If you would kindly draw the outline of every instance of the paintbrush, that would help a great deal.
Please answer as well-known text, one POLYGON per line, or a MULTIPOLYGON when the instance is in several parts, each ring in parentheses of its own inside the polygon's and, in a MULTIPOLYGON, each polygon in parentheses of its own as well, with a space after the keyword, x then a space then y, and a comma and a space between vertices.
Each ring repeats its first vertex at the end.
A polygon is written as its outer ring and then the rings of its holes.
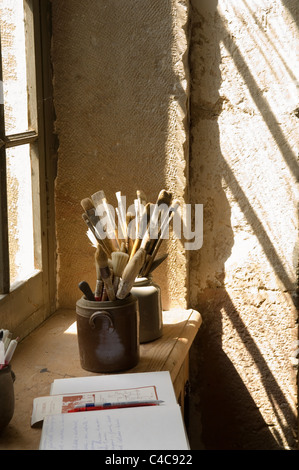
POLYGON ((89 221, 87 214, 83 213, 82 216, 83 219, 87 225, 88 229, 87 231, 87 235, 93 246, 96 248, 99 243, 105 251, 108 257, 111 256, 112 249, 107 240, 103 240, 98 238, 95 231, 93 226, 89 221))
POLYGON ((154 245, 159 234, 158 225, 159 227, 159 220, 161 217, 160 211, 162 205, 162 212, 166 207, 168 208, 171 202, 172 198, 172 194, 164 189, 159 193, 156 203, 153 207, 153 210, 151 211, 151 215, 147 230, 148 233, 146 233, 144 239, 141 244, 142 247, 145 243, 145 249, 149 255, 152 251, 154 245))
POLYGON ((161 205, 162 207, 162 211, 165 210, 165 207, 169 208, 172 198, 172 194, 166 191, 166 189, 162 189, 159 193, 154 209, 151 215, 151 219, 149 224, 150 226, 149 228, 152 241, 148 246, 147 251, 149 254, 151 251, 156 239, 158 238, 158 233, 159 219, 161 219, 161 205))
POLYGON ((163 190, 159 193, 156 204, 150 206, 150 219, 146 230, 141 243, 140 247, 144 248, 149 255, 153 246, 155 242, 155 240, 158 236, 158 227, 159 211, 159 207, 163 204, 168 206, 172 198, 172 194, 167 192, 166 190, 163 190), (151 237, 154 236, 154 238, 151 237))
POLYGON ((168 213, 164 218, 161 225, 161 228, 158 239, 157 239, 149 259, 143 269, 141 274, 146 277, 148 274, 150 270, 152 264, 155 258, 163 240, 167 231, 168 231, 169 226, 170 222, 172 219, 179 206, 179 201, 174 201, 174 202, 169 209, 168 213))
POLYGON ((152 262, 147 273, 147 275, 151 274, 158 266, 160 266, 163 261, 168 257, 168 253, 166 253, 157 258, 153 261, 152 262))
POLYGON ((134 242, 132 249, 130 253, 130 257, 131 259, 140 247, 141 243, 147 229, 150 218, 151 209, 153 206, 153 204, 147 203, 145 207, 145 210, 143 214, 140 222, 138 235, 134 242))
POLYGON ((138 190, 136 191, 138 202, 139 200, 139 204, 143 206, 144 207, 145 207, 147 203, 147 199, 145 194, 142 190, 138 190))
POLYGON ((78 286, 79 286, 79 288, 83 293, 85 296, 87 300, 93 301, 95 300, 94 295, 89 285, 86 281, 81 281, 78 286))
MULTIPOLYGON (((89 220, 87 215, 88 214, 84 213, 82 214, 82 218, 86 224, 88 228, 88 231, 93 234, 91 235, 95 238, 94 239, 98 240, 96 234, 94 227, 89 220)), ((91 236, 88 235, 88 236, 90 239, 91 241, 91 236)))
POLYGON ((86 198, 81 201, 81 205, 85 211, 85 215, 82 215, 83 219, 92 231, 107 253, 109 257, 113 250, 113 246, 112 248, 111 242, 107 237, 107 235, 103 227, 100 219, 95 213, 95 208, 91 199, 86 198))
POLYGON ((129 212, 127 212, 126 217, 127 232, 126 245, 126 249, 129 254, 130 254, 133 246, 133 240, 134 238, 133 233, 134 217, 133 213, 129 212))
POLYGON ((101 205, 106 213, 107 217, 107 224, 106 228, 108 236, 112 243, 116 251, 120 249, 120 244, 118 239, 117 232, 115 225, 115 218, 110 205, 108 205, 106 197, 104 191, 101 190, 93 194, 91 198, 96 209, 101 211, 101 205))
POLYGON ((98 231, 96 227, 98 222, 99 222, 99 218, 95 214, 95 209, 92 202, 89 198, 84 198, 86 199, 81 200, 81 205, 85 212, 82 216, 83 220, 85 221, 88 226, 93 232, 98 239, 101 239, 102 237, 100 233, 98 233, 98 231))
POLYGON ((97 222, 99 219, 99 218, 95 213, 95 208, 93 203, 91 199, 89 198, 85 198, 81 200, 81 205, 82 207, 85 211, 91 223, 95 228, 97 223, 97 222))
POLYGON ((129 293, 145 261, 146 256, 146 252, 144 248, 140 248, 135 254, 129 261, 124 270, 121 278, 119 284, 116 297, 119 299, 124 299, 129 293))
POLYGON ((121 230, 123 236, 119 238, 126 240, 127 234, 126 216, 125 201, 125 196, 122 196, 120 191, 118 191, 117 193, 116 191, 116 196, 118 203, 118 207, 116 210, 118 217, 118 219, 121 230))
POLYGON ((96 286, 94 296, 96 301, 100 301, 102 297, 103 285, 104 283, 101 277, 99 262, 99 254, 100 246, 98 244, 95 254, 96 277, 97 276, 96 282, 96 286))
POLYGON ((97 252, 96 256, 97 256, 96 260, 99 266, 101 278, 103 280, 104 284, 107 294, 109 300, 111 301, 115 300, 115 295, 113 287, 112 280, 111 272, 109 267, 107 254, 105 252, 102 248, 103 247, 99 247, 99 249, 97 252))
MULTIPOLYGON (((91 229, 89 227, 86 233, 87 236, 91 243, 94 248, 98 248, 97 247, 99 243, 95 235, 91 229)), ((85 213, 84 215, 86 215, 85 213)))
POLYGON ((120 251, 118 252, 113 252, 111 257, 112 261, 113 271, 114 274, 113 285, 115 293, 117 292, 117 290, 120 279, 127 264, 129 259, 129 255, 126 253, 120 251))
POLYGON ((126 253, 127 253, 126 245, 124 241, 121 243, 120 251, 126 253))
POLYGON ((103 287, 103 282, 101 279, 99 267, 97 260, 97 252, 99 249, 99 243, 95 236, 90 228, 88 228, 87 233, 87 235, 92 244, 93 247, 96 248, 95 257, 96 273, 97 277, 95 291, 94 296, 97 301, 101 300, 102 291, 103 287))
POLYGON ((119 241, 120 243, 120 240, 125 240, 126 238, 125 231, 126 233, 125 227, 122 225, 120 212, 118 208, 115 208, 116 214, 117 214, 118 224, 117 233, 119 241))
POLYGON ((108 299, 106 288, 104 283, 104 285, 103 288, 101 301, 107 301, 108 299))
MULTIPOLYGON (((145 213, 146 209, 146 197, 145 195, 142 191, 138 190, 136 191, 137 197, 138 198, 134 200, 135 210, 136 215, 135 219, 136 227, 136 238, 137 240, 141 238, 141 240, 145 230, 148 223, 148 221, 146 221, 146 225, 144 228, 142 224, 143 222, 143 217, 145 213), (139 234, 143 232, 142 236, 139 234)), ((139 245, 138 244, 137 248, 134 253, 135 255, 135 253, 139 247, 139 245)))
POLYGON ((136 199, 134 200, 135 214, 135 241, 138 237, 139 229, 140 222, 141 220, 141 216, 139 208, 139 203, 138 199, 136 199))

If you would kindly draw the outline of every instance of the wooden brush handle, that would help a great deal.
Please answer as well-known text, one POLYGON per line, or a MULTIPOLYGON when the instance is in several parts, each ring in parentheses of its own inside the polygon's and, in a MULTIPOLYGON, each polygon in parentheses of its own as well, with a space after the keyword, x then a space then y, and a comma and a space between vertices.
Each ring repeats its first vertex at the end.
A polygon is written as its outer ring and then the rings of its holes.
POLYGON ((145 211, 142 217, 141 223, 140 224, 138 237, 135 240, 132 249, 130 253, 130 259, 133 257, 140 247, 142 242, 142 240, 147 231, 149 222, 150 222, 150 215, 151 207, 154 206, 150 203, 147 203, 145 207, 145 211))
MULTIPOLYGON (((108 276, 110 277, 103 276, 102 271, 106 268, 101 268, 101 273, 102 277, 105 287, 109 301, 113 301, 116 299, 114 290, 112 282, 111 275, 108 276)), ((107 269, 109 269, 108 267, 107 269)))
POLYGON ((130 255, 130 259, 133 258, 133 257, 140 247, 141 243, 141 239, 140 238, 136 238, 133 245, 130 255))
POLYGON ((94 295, 89 285, 86 281, 83 281, 78 284, 79 288, 83 293, 85 296, 87 300, 93 301, 95 300, 94 295))
POLYGON ((100 301, 102 297, 103 283, 104 282, 100 279, 97 279, 96 284, 96 286, 94 296, 96 301, 100 301))
POLYGON ((128 294, 133 286, 134 282, 140 271, 145 261, 146 255, 146 251, 142 248, 140 248, 129 262, 126 267, 121 278, 117 292, 117 298, 124 299, 128 294))

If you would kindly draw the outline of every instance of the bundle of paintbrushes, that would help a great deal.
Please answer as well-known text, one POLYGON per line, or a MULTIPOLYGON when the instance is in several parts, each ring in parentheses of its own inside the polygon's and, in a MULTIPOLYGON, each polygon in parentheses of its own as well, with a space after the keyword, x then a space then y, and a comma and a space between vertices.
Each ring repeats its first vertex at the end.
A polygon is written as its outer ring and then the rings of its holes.
POLYGON ((5 329, 0 329, 0 370, 9 365, 13 355, 18 343, 18 338, 16 339, 12 339, 12 334, 9 330, 5 329))
POLYGON ((137 191, 137 197, 127 211, 124 196, 119 192, 115 193, 119 206, 114 210, 113 206, 109 205, 103 191, 99 191, 88 198, 82 200, 81 205, 85 211, 82 216, 88 228, 87 234, 95 248, 95 263, 97 276, 95 291, 93 292, 88 284, 84 281, 80 283, 79 287, 88 300, 109 300, 124 299, 130 292, 137 277, 146 277, 167 258, 167 254, 157 257, 163 239, 167 238, 170 222, 179 205, 178 201, 172 202, 172 194, 163 189, 159 194, 155 204, 148 203, 143 191, 137 191))

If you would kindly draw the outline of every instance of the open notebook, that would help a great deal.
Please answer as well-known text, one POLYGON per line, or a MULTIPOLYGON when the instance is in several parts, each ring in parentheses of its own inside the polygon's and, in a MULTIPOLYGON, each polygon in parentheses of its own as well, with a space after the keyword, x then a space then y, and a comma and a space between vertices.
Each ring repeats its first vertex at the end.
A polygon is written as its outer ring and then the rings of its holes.
POLYGON ((62 379, 55 380, 51 387, 51 397, 55 398, 59 396, 86 394, 98 397, 100 393, 105 401, 109 395, 113 401, 143 401, 154 393, 156 399, 163 402, 156 406, 146 406, 74 412, 62 412, 55 414, 49 414, 44 417, 40 446, 40 450, 189 450, 189 445, 179 405, 177 404, 169 372, 152 372, 148 373, 123 374, 62 379))

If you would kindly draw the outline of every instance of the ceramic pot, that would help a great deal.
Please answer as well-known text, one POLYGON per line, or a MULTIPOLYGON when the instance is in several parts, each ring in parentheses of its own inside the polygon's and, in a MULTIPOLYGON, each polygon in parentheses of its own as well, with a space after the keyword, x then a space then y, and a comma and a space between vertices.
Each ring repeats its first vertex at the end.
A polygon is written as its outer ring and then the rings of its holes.
POLYGON ((14 386, 15 376, 12 370, 10 365, 3 368, 0 372, 0 432, 8 425, 12 418, 14 413, 15 402, 14 391, 14 386))
POLYGON ((76 304, 77 330, 80 359, 82 368, 89 371, 102 373, 122 371, 133 367, 139 362, 139 316, 138 303, 137 299, 130 294, 128 297, 122 300, 110 301, 89 301, 82 297, 76 304))
POLYGON ((149 342, 161 337, 163 325, 162 322, 162 312, 161 291, 159 286, 153 282, 152 277, 137 278, 131 291, 131 292, 138 300, 140 320, 139 334, 140 342, 141 343, 149 342))

